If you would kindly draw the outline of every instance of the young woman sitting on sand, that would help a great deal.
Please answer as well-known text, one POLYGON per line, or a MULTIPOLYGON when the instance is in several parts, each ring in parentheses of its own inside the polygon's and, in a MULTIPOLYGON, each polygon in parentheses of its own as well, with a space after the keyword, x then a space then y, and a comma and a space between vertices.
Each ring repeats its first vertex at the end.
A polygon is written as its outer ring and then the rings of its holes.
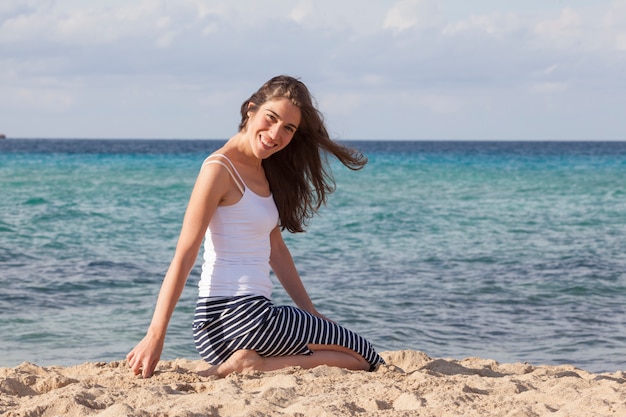
POLYGON ((204 240, 204 259, 193 326, 196 347, 203 359, 213 366, 200 374, 225 376, 233 372, 269 371, 291 366, 306 368, 327 365, 356 370, 372 370, 383 361, 368 341, 357 334, 329 320, 317 311, 305 289, 281 233, 281 229, 302 233, 307 222, 325 201, 335 186, 323 154, 332 154, 348 168, 358 170, 367 163, 362 154, 340 145, 330 139, 321 116, 306 86, 298 80, 287 76, 278 76, 271 79, 242 104, 239 131, 221 148, 207 158, 202 166, 188 204, 175 254, 162 284, 151 323, 144 338, 126 357, 134 374, 151 377, 162 353, 167 326, 204 240), (298 307, 273 305, 271 299, 270 268, 298 307))

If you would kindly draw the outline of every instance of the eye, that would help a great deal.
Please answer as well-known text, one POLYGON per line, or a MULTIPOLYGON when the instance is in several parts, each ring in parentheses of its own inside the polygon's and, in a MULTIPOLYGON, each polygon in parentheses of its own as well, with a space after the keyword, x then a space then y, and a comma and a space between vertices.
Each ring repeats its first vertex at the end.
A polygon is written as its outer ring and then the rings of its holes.
POLYGON ((266 116, 267 120, 273 122, 277 122, 277 120, 276 116, 271 113, 267 113, 266 116))

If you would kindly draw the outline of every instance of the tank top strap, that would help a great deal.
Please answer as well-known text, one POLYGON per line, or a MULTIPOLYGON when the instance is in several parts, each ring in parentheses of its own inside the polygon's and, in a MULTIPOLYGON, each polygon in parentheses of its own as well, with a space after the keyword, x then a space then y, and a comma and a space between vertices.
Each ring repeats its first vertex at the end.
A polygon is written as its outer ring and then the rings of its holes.
POLYGON ((203 166, 209 164, 218 164, 224 167, 227 171, 235 183, 237 187, 243 195, 245 190, 245 183, 243 179, 230 159, 226 155, 220 154, 213 154, 208 157, 204 160, 203 166), (223 158, 227 163, 226 163, 219 159, 209 159, 215 157, 223 158))

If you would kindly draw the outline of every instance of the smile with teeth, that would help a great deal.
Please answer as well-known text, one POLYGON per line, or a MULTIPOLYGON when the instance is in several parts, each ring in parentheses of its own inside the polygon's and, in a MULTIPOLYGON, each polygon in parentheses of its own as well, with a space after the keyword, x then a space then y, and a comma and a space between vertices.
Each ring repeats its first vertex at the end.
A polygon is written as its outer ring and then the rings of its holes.
POLYGON ((271 148, 277 146, 277 144, 275 143, 271 143, 266 141, 266 139, 262 136, 260 136, 260 140, 263 145, 268 148, 271 148))

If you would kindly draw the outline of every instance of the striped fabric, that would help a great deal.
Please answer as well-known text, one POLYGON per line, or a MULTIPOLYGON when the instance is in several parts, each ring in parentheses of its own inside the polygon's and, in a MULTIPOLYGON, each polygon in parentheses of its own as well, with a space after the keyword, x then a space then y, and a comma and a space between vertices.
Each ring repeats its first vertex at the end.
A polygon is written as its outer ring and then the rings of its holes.
POLYGON ((376 352, 368 341, 357 334, 337 324, 324 320, 298 308, 289 306, 274 306, 270 300, 262 296, 242 296, 233 298, 221 297, 200 298, 197 303, 193 326, 195 344, 198 351, 204 360, 214 365, 222 363, 228 359, 233 352, 242 349, 254 350, 261 356, 307 355, 313 353, 308 348, 308 344, 339 345, 350 349, 358 353, 370 363, 372 371, 384 361, 376 352))

